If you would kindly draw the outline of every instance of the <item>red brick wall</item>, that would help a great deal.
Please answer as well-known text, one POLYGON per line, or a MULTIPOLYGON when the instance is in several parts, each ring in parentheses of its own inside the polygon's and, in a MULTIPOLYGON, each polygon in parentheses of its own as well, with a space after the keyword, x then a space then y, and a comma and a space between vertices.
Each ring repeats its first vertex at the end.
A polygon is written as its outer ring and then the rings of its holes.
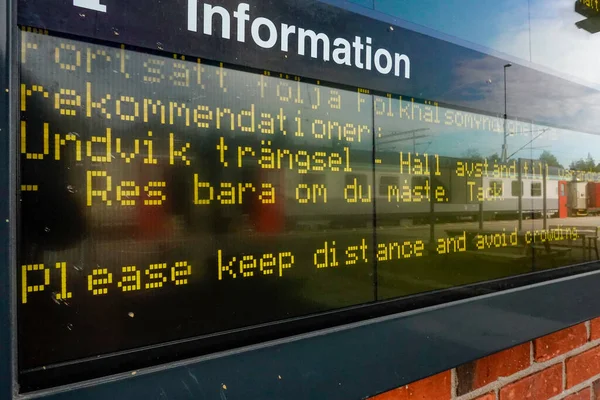
POLYGON ((600 318, 566 329, 461 366, 454 369, 390 391, 371 398, 371 400, 561 400, 600 400, 600 318))

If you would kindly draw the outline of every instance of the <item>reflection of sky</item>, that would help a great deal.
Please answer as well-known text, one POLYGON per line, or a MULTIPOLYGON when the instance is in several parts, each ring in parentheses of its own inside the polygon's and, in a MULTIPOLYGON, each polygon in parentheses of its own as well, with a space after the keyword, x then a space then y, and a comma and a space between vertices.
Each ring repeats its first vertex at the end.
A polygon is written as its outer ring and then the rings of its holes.
MULTIPOLYGON (((589 152, 596 162, 600 162, 600 153, 595 149, 600 149, 600 137, 593 135, 583 134, 562 130, 557 130, 559 140, 542 136, 529 143, 540 132, 536 131, 528 137, 507 136, 507 153, 511 159, 522 158, 538 159, 543 151, 547 151, 554 155, 563 166, 567 167, 573 161, 586 158, 589 152)), ((501 155, 502 141, 502 133, 460 130, 454 129, 434 128, 428 137, 416 139, 416 151, 420 153, 437 154, 449 157, 469 157, 476 154, 484 157, 497 156, 501 155)), ((402 143, 393 144, 393 151, 403 151, 412 152, 413 144, 410 139, 402 143)), ((380 150, 392 150, 389 146, 380 150)))
MULTIPOLYGON (((556 156, 561 164, 567 167, 571 162, 586 158, 588 154, 592 156, 597 163, 600 162, 600 136, 558 129, 552 129, 553 134, 560 140, 549 140, 542 138, 534 141, 532 145, 534 148, 533 154, 538 157, 542 150, 546 150, 556 156)), ((538 126, 533 129, 539 129, 538 126)))
POLYGON ((600 34, 591 34, 585 31, 577 29, 574 24, 585 18, 574 12, 574 1, 554 0, 531 0, 532 17, 531 35, 533 62, 547 66, 560 72, 579 77, 596 84, 600 84, 600 58, 597 51, 600 47, 600 34))
POLYGON ((600 34, 593 35, 576 27, 574 23, 585 18, 574 12, 574 1, 555 0, 366 0, 348 0, 350 1, 402 19, 484 47, 544 66, 563 75, 576 77, 595 84, 600 84, 600 58, 597 53, 600 46, 600 34), (531 24, 529 24, 529 11, 531 15, 531 24))
MULTIPOLYGON (((497 156, 501 155, 503 140, 503 132, 496 132, 445 125, 443 117, 440 124, 430 123, 417 120, 404 120, 400 121, 396 118, 376 117, 375 123, 381 130, 383 138, 380 143, 386 142, 390 144, 378 144, 378 149, 382 151, 396 151, 426 153, 450 157, 467 158, 475 155, 488 158, 493 155, 497 156), (413 141, 410 131, 418 130, 414 134, 417 138, 413 141), (394 138, 385 137, 391 133, 395 134, 394 138), (406 135, 397 135, 405 131, 406 135)), ((525 158, 538 159, 544 150, 554 155, 563 166, 567 167, 571 162, 586 158, 590 154, 596 162, 600 162, 600 136, 537 125, 523 125, 519 134, 512 134, 509 123, 507 142, 507 155, 511 158, 525 158)), ((399 107, 398 100, 394 100, 392 106, 395 110, 399 107)), ((439 112, 442 117, 445 109, 440 108, 439 112)), ((499 126, 503 127, 502 119, 498 119, 499 126)))
MULTIPOLYGON (((258 75, 229 69, 225 82, 231 91, 226 93, 219 88, 219 68, 205 64, 203 78, 206 89, 194 88, 187 90, 175 90, 163 85, 159 95, 163 101, 172 100, 189 104, 209 106, 213 109, 227 105, 237 112, 248 109, 254 103, 258 112, 271 112, 274 119, 281 108, 288 117, 284 127, 291 133, 296 127, 296 114, 300 109, 306 134, 302 139, 294 136, 294 143, 319 146, 332 145, 329 141, 314 138, 310 133, 311 122, 321 121, 370 126, 372 118, 372 98, 366 95, 362 96, 361 112, 357 112, 357 93, 350 91, 258 75), (266 85, 266 98, 261 98, 258 83, 264 81, 266 85), (279 94, 285 97, 289 90, 290 102, 277 101, 279 94), (339 93, 339 109, 329 106, 334 103, 339 93), (296 102, 299 89, 302 105, 296 102), (312 109, 318 104, 317 110, 312 109)), ((445 125, 447 114, 445 108, 439 107, 440 124, 418 121, 418 111, 414 121, 407 116, 399 120, 399 99, 384 99, 383 104, 395 113, 395 118, 376 118, 376 126, 381 127, 384 135, 393 132, 403 132, 419 129, 428 129, 418 133, 414 145, 412 140, 396 141, 392 146, 377 146, 381 150, 406 151, 425 153, 453 157, 465 157, 476 154, 485 157, 501 154, 503 133, 445 125)), ((544 127, 538 126, 520 128, 525 133, 507 136, 508 154, 516 158, 538 158, 542 151, 547 151, 556 156, 561 164, 568 166, 571 162, 587 157, 589 152, 595 160, 600 161, 600 135, 585 134, 553 128, 538 137, 544 127)), ((134 79, 124 86, 118 84, 119 73, 107 65, 95 64, 101 77, 111 76, 115 79, 93 79, 94 93, 135 94, 137 98, 147 94, 150 99, 157 93, 150 94, 151 89, 148 85, 136 86, 134 79)), ((477 72, 485 67, 485 61, 476 60, 458 67, 455 91, 461 91, 461 82, 466 88, 472 87, 474 82, 484 82, 486 88, 490 86, 477 72)), ((40 82, 56 80, 59 76, 54 68, 41 68, 42 58, 34 58, 22 67, 22 73, 34 75, 40 82)), ((141 67, 147 59, 146 54, 128 51, 127 65, 133 76, 140 79, 144 72, 141 67)), ((53 49, 66 39, 46 37, 31 35, 42 49, 53 49)), ((370 134, 365 133, 361 143, 353 142, 351 148, 369 150, 373 147, 370 134)), ((86 78, 82 75, 69 75, 67 82, 71 85, 83 84, 86 78)), ((93 50, 106 50, 110 53, 117 50, 95 44, 93 50)), ((509 88, 511 92, 526 89, 513 84, 509 88)), ((497 92, 480 90, 481 94, 488 97, 497 92)), ((494 125, 502 127, 502 118, 496 118, 494 125)), ((408 109, 413 103, 404 101, 401 107, 408 109)), ((450 115, 458 115, 458 111, 450 111, 450 115)), ((425 109, 424 105, 416 105, 421 109, 425 109)), ((188 62, 192 68, 196 63, 188 62)), ((461 112, 463 116, 469 113, 461 112)))
MULTIPOLYGON (((566 78, 577 77, 584 83, 600 84, 600 34, 592 35, 577 28, 574 23, 584 18, 574 11, 574 1, 566 0, 349 0, 352 2, 424 27, 461 39, 460 45, 469 45, 465 41, 497 51, 507 54, 517 59, 515 64, 526 64, 529 60, 533 65, 566 78)), ((569 88, 561 88, 559 95, 569 102, 547 101, 548 91, 534 91, 524 70, 513 68, 508 71, 508 115, 518 115, 520 110, 514 108, 517 99, 532 99, 533 116, 557 125, 570 125, 576 120, 581 127, 598 132, 598 120, 589 115, 600 115, 600 98, 597 92, 571 92, 569 88)), ((560 163, 567 166, 573 161, 585 158, 589 152, 596 161, 600 161, 600 136, 552 128, 538 137, 544 127, 534 126, 526 136, 512 135, 507 138, 508 156, 517 151, 513 157, 538 158, 544 150, 556 156, 560 163)), ((401 131, 429 127, 424 138, 416 139, 416 151, 462 158, 467 154, 479 154, 484 157, 501 153, 503 133, 484 132, 413 121, 403 121, 401 131)), ((438 72, 442 82, 453 82, 445 93, 472 103, 474 108, 486 104, 502 104, 502 68, 496 68, 495 60, 483 57, 478 60, 469 60, 456 69, 438 72)), ((413 140, 395 143, 395 151, 413 151, 413 140)))
POLYGON ((497 43, 496 38, 509 32, 517 32, 521 27, 526 26, 528 18, 527 0, 401 0, 375 0, 375 10, 394 15, 406 20, 440 31, 444 33, 500 51, 506 52, 510 50, 513 55, 524 59, 529 58, 528 44, 521 44, 521 49, 507 43, 497 43))
POLYGON ((508 53, 523 59, 529 59, 529 43, 519 43, 518 49, 511 43, 498 43, 497 38, 509 32, 515 34, 528 24, 528 0, 505 0, 501 1, 493 0, 349 0, 350 2, 373 8, 378 11, 467 41, 499 51, 508 53))
MULTIPOLYGON (((487 0, 376 0, 375 6, 380 10, 401 10, 403 16, 417 23, 433 26, 464 39, 469 39, 493 47, 494 41, 501 37, 515 36, 515 29, 528 27, 521 17, 525 0, 507 0, 502 2, 487 0), (465 10, 469 11, 471 23, 461 23, 466 17, 465 10), (514 18, 504 18, 501 14, 512 15, 514 18)), ((470 153, 486 157, 501 153, 502 133, 478 131, 468 129, 404 120, 401 127, 396 126, 392 130, 407 130, 427 127, 426 137, 418 139, 415 146, 417 151, 432 153, 453 157, 462 157, 470 153)), ((563 165, 586 157, 589 151, 596 160, 600 161, 600 151, 595 155, 596 149, 600 149, 600 136, 576 133, 555 128, 528 144, 540 131, 540 127, 534 127, 529 135, 523 136, 516 135, 507 137, 508 155, 518 151, 513 157, 536 158, 545 150, 555 155, 563 165)), ((456 93, 456 97, 473 102, 474 108, 486 101, 502 105, 502 68, 493 69, 495 61, 488 57, 467 60, 452 70, 445 71, 441 81, 449 83, 446 94, 456 93), (491 70, 497 75, 490 75, 491 70)), ((515 99, 529 97, 539 98, 539 115, 554 115, 558 120, 577 118, 582 111, 598 110, 594 114, 600 115, 600 100, 596 92, 589 94, 588 98, 581 97, 579 92, 560 94, 579 98, 574 107, 569 108, 559 102, 545 102, 542 94, 532 97, 525 77, 520 79, 519 71, 515 66, 508 71, 508 105, 509 115, 518 112, 510 109, 515 99)), ((310 122, 317 119, 351 122, 369 125, 371 117, 368 102, 363 105, 362 113, 356 113, 356 93, 340 90, 342 106, 340 110, 327 110, 328 89, 320 88, 323 107, 317 113, 310 107, 316 100, 312 96, 317 86, 302 83, 301 87, 305 103, 303 109, 306 130, 310 122)), ((190 94, 183 91, 170 91, 169 96, 187 102, 217 105, 233 102, 237 109, 247 108, 249 102, 254 101, 258 108, 267 107, 276 110, 282 105, 277 102, 269 104, 251 96, 256 94, 256 75, 239 72, 228 71, 227 83, 250 97, 206 98, 189 98, 190 94)), ((532 8, 532 12, 539 19, 559 19, 573 10, 567 7, 557 7, 555 0, 547 2, 550 6, 532 8)), ((217 68, 206 65, 204 79, 209 86, 217 87, 217 68)), ((139 53, 131 52, 128 66, 141 65, 146 56, 139 53)), ((397 144, 397 150, 412 151, 412 141, 397 144)), ((272 89, 284 81, 273 78, 265 78, 272 89)), ((355 143, 354 148, 370 148, 370 140, 365 140, 361 144, 355 143)), ((98 89, 109 80, 101 80, 93 85, 98 89)), ((571 27, 570 22, 559 26, 559 30, 571 27)), ((293 102, 288 109, 294 112, 298 106, 293 102)), ((288 124, 293 127, 294 121, 290 114, 288 124)), ((596 57, 598 64, 600 68, 600 57, 596 57)), ((589 53, 596 56, 597 50, 589 53)), ((317 139, 313 144, 322 144, 317 139)), ((555 61, 565 57, 554 57, 555 61)), ((503 43, 513 43, 506 39, 503 43)), ((60 39, 49 39, 56 42, 60 39)))

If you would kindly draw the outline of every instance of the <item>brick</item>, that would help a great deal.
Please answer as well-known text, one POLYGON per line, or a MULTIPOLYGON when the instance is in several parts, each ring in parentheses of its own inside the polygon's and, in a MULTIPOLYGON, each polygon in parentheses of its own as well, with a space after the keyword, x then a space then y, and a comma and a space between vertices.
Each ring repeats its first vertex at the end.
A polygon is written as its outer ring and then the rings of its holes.
POLYGON ((525 344, 500 352, 476 361, 470 362, 461 366, 456 369, 458 382, 457 393, 460 396, 482 387, 497 380, 499 377, 507 377, 527 368, 531 365, 530 348, 530 342, 525 344))
POLYGON ((570 358, 566 360, 566 367, 567 387, 570 388, 595 376, 596 375, 600 374, 600 347, 596 347, 592 349, 570 358))
POLYGON ((600 400, 600 380, 598 380, 594 382, 592 386, 593 390, 592 391, 592 400, 600 400))
POLYGON ((539 362, 543 362, 570 351, 585 344, 587 341, 587 329, 584 323, 574 326, 535 340, 534 341, 534 353, 535 361, 539 362))
POLYGON ((451 378, 450 371, 449 371, 424 379, 374 397, 370 400, 450 400, 451 396, 451 378))
POLYGON ((591 335, 590 340, 595 340, 600 339, 600 318, 596 318, 592 320, 591 320, 590 324, 591 330, 591 335))
POLYGON ((574 394, 568 396, 563 399, 564 400, 590 400, 591 396, 591 391, 590 387, 580 391, 574 394))
POLYGON ((558 364, 544 370, 526 377, 511 384, 505 387, 500 390, 500 400, 544 400, 552 398, 562 392, 562 364, 558 364))
POLYGON ((489 393, 485 395, 477 398, 473 400, 496 400, 496 396, 495 393, 489 393))

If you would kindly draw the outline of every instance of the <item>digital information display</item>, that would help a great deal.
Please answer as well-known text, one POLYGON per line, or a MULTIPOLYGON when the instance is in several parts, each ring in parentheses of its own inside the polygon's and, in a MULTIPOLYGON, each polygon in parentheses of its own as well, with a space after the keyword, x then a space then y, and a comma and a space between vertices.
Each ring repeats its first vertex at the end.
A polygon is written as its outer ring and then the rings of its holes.
POLYGON ((501 118, 448 108, 431 101, 332 85, 267 71, 243 71, 232 66, 181 55, 154 54, 51 36, 32 28, 21 32, 20 73, 20 136, 18 341, 20 369, 30 370, 87 357, 205 335, 367 303, 585 261, 587 252, 572 243, 586 242, 578 225, 550 219, 573 205, 578 193, 598 181, 598 173, 566 166, 585 156, 596 136, 570 132, 570 145, 559 140, 566 131, 509 120, 507 162, 500 161, 505 129, 501 118))

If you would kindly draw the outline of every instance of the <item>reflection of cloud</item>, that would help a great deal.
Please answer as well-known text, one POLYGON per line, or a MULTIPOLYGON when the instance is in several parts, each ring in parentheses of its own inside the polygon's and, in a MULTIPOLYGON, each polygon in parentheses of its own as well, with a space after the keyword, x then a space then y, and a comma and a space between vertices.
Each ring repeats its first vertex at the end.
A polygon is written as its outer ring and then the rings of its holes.
MULTIPOLYGON (((514 116, 526 116, 543 123, 593 132, 600 132, 600 93, 590 88, 600 88, 600 57, 597 52, 600 47, 600 34, 593 35, 577 28, 574 23, 584 18, 574 11, 574 3, 561 0, 531 0, 531 50, 533 66, 550 75, 534 74, 514 62, 515 66, 507 70, 508 114, 514 116), (554 79, 554 77, 572 80, 587 87, 554 79)), ((454 72, 454 84, 445 94, 468 107, 490 110, 500 117, 504 112, 503 64, 497 59, 483 55, 480 59, 468 60, 457 66, 454 72)), ((489 47, 514 55, 521 54, 530 44, 530 28, 528 24, 516 25, 507 23, 508 29, 496 35, 489 47)), ((511 10, 518 14, 524 10, 515 6, 519 11, 511 10)), ((497 17, 502 19, 504 14, 497 17)))
POLYGON ((453 85, 446 94, 464 101, 468 105, 470 102, 474 108, 494 110, 499 117, 504 114, 503 108, 498 110, 498 105, 503 104, 503 73, 502 68, 498 69, 498 60, 484 55, 482 58, 472 60, 470 59, 459 63, 454 70, 453 85), (472 92, 478 92, 478 96, 473 96, 472 92))
POLYGON ((525 0, 518 3, 514 3, 506 8, 504 12, 496 16, 496 24, 499 28, 490 47, 494 49, 520 58, 524 60, 529 60, 529 30, 526 22, 529 9, 527 2, 531 0, 525 0), (498 40, 499 37, 502 37, 506 40, 498 40), (523 21, 523 23, 518 22, 523 21))
MULTIPOLYGON (((577 129, 598 133, 600 125, 600 92, 584 86, 566 81, 555 76, 538 72, 515 64, 507 70, 507 107, 509 116, 525 116, 538 122, 565 127, 577 127, 577 129)), ((503 62, 493 57, 483 56, 481 58, 465 61, 457 66, 454 72, 453 85, 445 94, 460 101, 464 105, 478 109, 492 110, 499 116, 504 115, 504 89, 503 62)))
MULTIPOLYGON (((574 23, 585 18, 574 12, 574 1, 554 0, 531 0, 532 17, 531 22, 531 40, 532 62, 546 67, 561 73, 576 77, 595 84, 600 84, 600 58, 597 53, 600 46, 600 34, 593 35, 576 27, 574 23)), ((509 32, 497 37, 496 43, 503 48, 510 46, 506 52, 515 54, 522 49, 524 44, 528 43, 529 35, 525 25, 519 33, 509 32)))
POLYGON ((559 162, 567 167, 571 162, 584 158, 590 153, 595 160, 600 160, 598 152, 600 149, 600 136, 559 129, 553 129, 556 135, 563 140, 555 141, 540 140, 535 146, 543 147, 538 152, 539 154, 543 150, 547 150, 558 158, 559 162))
MULTIPOLYGON (((417 20, 411 13, 410 20, 509 55, 499 57, 512 62, 514 66, 507 70, 508 116, 526 116, 541 124, 546 124, 554 127, 539 137, 534 136, 546 127, 539 125, 532 126, 530 137, 510 136, 508 140, 509 154, 526 145, 518 156, 536 158, 545 150, 555 154, 563 165, 587 156, 590 151, 595 159, 599 160, 600 136, 563 129, 557 127, 600 133, 600 78, 600 33, 593 35, 578 29, 574 23, 585 18, 574 12, 574 0, 515 0, 499 2, 502 6, 487 23, 486 30, 474 23, 464 30, 447 20, 454 14, 445 15, 434 22, 426 15, 417 20), (531 9, 531 27, 525 20, 531 9), (531 61, 519 61, 516 57, 531 61), (522 66, 544 72, 536 72, 522 66), (525 144, 536 137, 531 144, 525 144)), ((504 91, 503 66, 507 61, 482 54, 473 58, 466 57, 456 63, 438 96, 445 102, 490 112, 501 118, 504 113, 504 91)), ((459 156, 469 147, 485 155, 501 151, 502 133, 483 132, 438 125, 432 132, 433 143, 427 151, 459 156)), ((405 122, 410 130, 419 126, 417 121, 405 122)), ((465 0, 458 8, 472 10, 465 0)), ((443 7, 436 3, 431 9, 443 7)), ((482 50, 490 55, 495 52, 482 50)), ((416 0, 405 0, 412 4, 416 0)))

